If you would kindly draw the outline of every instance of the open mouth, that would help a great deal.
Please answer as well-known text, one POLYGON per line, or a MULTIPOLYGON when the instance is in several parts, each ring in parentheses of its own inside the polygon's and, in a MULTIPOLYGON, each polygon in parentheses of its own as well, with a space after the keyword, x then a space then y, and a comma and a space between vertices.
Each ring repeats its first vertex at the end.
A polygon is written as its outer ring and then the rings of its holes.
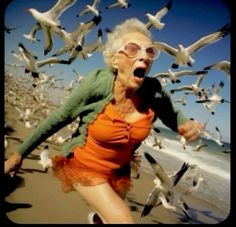
POLYGON ((134 76, 140 78, 144 78, 145 76, 146 69, 144 68, 136 68, 133 73, 134 76))

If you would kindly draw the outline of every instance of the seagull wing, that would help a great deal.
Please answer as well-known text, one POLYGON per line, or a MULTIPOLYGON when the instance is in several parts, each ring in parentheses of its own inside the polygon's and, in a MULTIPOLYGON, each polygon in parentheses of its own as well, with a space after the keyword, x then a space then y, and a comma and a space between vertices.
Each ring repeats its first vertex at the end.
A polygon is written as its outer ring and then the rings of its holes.
POLYGON ((176 91, 191 90, 192 92, 193 89, 191 85, 183 85, 185 86, 181 86, 171 90, 170 89, 171 93, 174 93, 176 91))
POLYGON ((149 194, 147 199, 145 205, 141 214, 141 217, 143 217, 149 214, 154 206, 157 204, 158 199, 160 191, 160 189, 159 188, 155 186, 149 194))
POLYGON ((176 72, 174 73, 176 77, 187 75, 194 75, 194 71, 190 70, 181 70, 183 71, 176 72))
POLYGON ((179 181, 184 174, 185 174, 189 167, 189 164, 185 162, 183 164, 176 174, 173 176, 171 178, 173 182, 173 186, 175 186, 179 181))
POLYGON ((78 36, 81 37, 85 36, 88 32, 92 31, 92 29, 96 27, 101 21, 101 16, 99 15, 100 16, 95 16, 90 20, 83 24, 80 24, 80 26, 78 26, 76 30, 71 33, 71 38, 75 40, 78 40, 78 36))
POLYGON ((51 15, 49 16, 55 19, 60 17, 60 16, 63 12, 74 4, 75 4, 77 0, 58 0, 57 2, 49 11, 45 12, 46 14, 51 15))
POLYGON ((206 144, 201 144, 197 146, 195 150, 198 151, 199 151, 203 148, 209 146, 206 144))
POLYGON ((191 45, 186 48, 189 54, 191 54, 195 52, 209 44, 211 44, 217 41, 218 41, 224 37, 230 32, 230 28, 229 24, 226 24, 226 25, 217 31, 213 33, 203 37, 191 45))
POLYGON ((160 20, 161 18, 167 14, 170 9, 172 5, 172 0, 170 0, 164 7, 155 14, 155 17, 160 20))
POLYGON ((149 162, 150 163, 155 175, 161 180, 162 184, 168 186, 166 187, 170 188, 172 187, 172 183, 168 176, 164 171, 160 164, 158 163, 157 162, 149 153, 145 152, 144 153, 144 154, 146 158, 149 162))
POLYGON ((169 45, 165 43, 161 42, 159 42, 155 41, 154 44, 155 47, 162 51, 166 51, 165 52, 171 55, 176 56, 177 52, 177 49, 172 47, 169 45))
POLYGON ((228 61, 221 61, 219 62, 218 62, 214 64, 212 64, 204 68, 204 70, 209 70, 214 69, 223 70, 226 74, 230 75, 230 62, 228 61))
POLYGON ((53 57, 39 61, 36 62, 38 67, 41 67, 48 64, 57 63, 66 64, 70 64, 68 61, 60 59, 55 57, 53 57))
POLYGON ((154 74, 153 77, 156 78, 164 78, 169 77, 169 73, 156 73, 158 74, 154 74))
POLYGON ((110 5, 106 6, 106 9, 114 8, 115 7, 119 7, 120 6, 119 2, 115 2, 117 3, 114 3, 110 5))
POLYGON ((49 27, 43 26, 44 42, 44 55, 45 55, 50 52, 53 46, 52 35, 51 29, 49 27))

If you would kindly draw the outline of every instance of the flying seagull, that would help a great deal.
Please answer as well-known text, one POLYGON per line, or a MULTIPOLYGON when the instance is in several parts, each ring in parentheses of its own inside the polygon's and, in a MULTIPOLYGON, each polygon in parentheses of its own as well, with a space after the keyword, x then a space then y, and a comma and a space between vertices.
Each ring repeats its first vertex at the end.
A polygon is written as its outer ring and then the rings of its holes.
POLYGON ((40 26, 43 30, 45 42, 44 51, 44 55, 45 55, 51 51, 52 47, 52 36, 53 32, 56 32, 57 30, 62 28, 61 25, 60 21, 58 19, 64 11, 73 5, 78 0, 58 0, 56 4, 49 10, 45 12, 40 12, 37 10, 33 8, 28 9, 28 12, 30 12, 36 21, 40 26))
POLYGON ((207 95, 203 88, 201 87, 200 86, 200 85, 202 82, 205 75, 206 74, 200 74, 195 82, 196 83, 194 83, 190 85, 184 85, 170 90, 170 94, 171 92, 172 94, 177 91, 181 91, 188 90, 192 91, 192 93, 199 97, 203 97, 203 95, 207 95))
POLYGON ((4 31, 9 34, 11 33, 11 31, 16 29, 21 26, 13 27, 9 27, 4 25, 4 31))
POLYGON ((193 164, 194 165, 189 165, 189 170, 194 172, 190 174, 192 175, 186 175, 186 178, 191 178, 192 180, 192 185, 182 192, 179 199, 178 198, 178 203, 180 207, 182 210, 186 215, 187 216, 191 218, 188 212, 189 207, 185 201, 184 198, 185 197, 192 193, 196 191, 200 188, 201 183, 205 183, 205 181, 202 175, 198 166, 193 164))
POLYGON ((129 7, 132 5, 126 0, 117 0, 116 2, 109 5, 105 7, 105 9, 109 9, 117 7, 120 7, 124 9, 129 7))
POLYGON ((47 64, 57 63, 66 64, 70 64, 70 62, 68 61, 59 59, 55 57, 53 57, 39 61, 37 61, 37 56, 35 56, 29 51, 26 48, 22 43, 19 43, 18 47, 21 54, 23 58, 26 63, 25 69, 25 73, 31 73, 31 74, 34 78, 38 78, 39 77, 38 68, 43 66, 47 64))
POLYGON ((208 66, 204 67, 204 70, 221 70, 226 73, 227 76, 230 76, 230 61, 219 61, 219 62, 212 64, 208 66))
POLYGON ((90 12, 94 14, 96 16, 98 16, 102 13, 98 10, 98 6, 101 0, 94 0, 93 4, 91 5, 86 5, 85 9, 84 9, 80 12, 81 13, 76 15, 77 17, 82 16, 89 13, 90 12))
POLYGON ((220 40, 230 33, 230 26, 231 25, 227 24, 215 32, 212 33, 201 38, 187 47, 185 47, 181 44, 180 44, 175 48, 165 43, 155 41, 154 43, 158 49, 167 53, 171 55, 175 58, 175 60, 171 67, 176 69, 180 66, 186 65, 192 67, 194 60, 191 56, 202 48, 206 46, 216 42, 220 40))
POLYGON ((161 166, 149 153, 145 152, 144 153, 144 154, 149 163, 150 163, 156 177, 155 181, 154 179, 155 186, 149 194, 143 210, 141 214, 141 218, 149 214, 152 208, 156 205, 158 200, 160 200, 165 208, 169 210, 175 211, 177 209, 172 205, 173 199, 173 187, 176 186, 179 181, 184 174, 188 169, 189 165, 187 163, 183 163, 183 164, 176 174, 169 176, 166 174, 161 166))
POLYGON ((192 70, 184 70, 176 72, 174 72, 170 69, 168 69, 168 72, 154 74, 153 77, 158 79, 161 78, 169 78, 172 83, 179 83, 182 81, 178 78, 180 77, 188 75, 198 75, 201 73, 199 72, 204 72, 204 71, 196 72, 192 70))
POLYGON ((40 40, 35 38, 36 32, 41 29, 41 27, 40 23, 36 23, 32 28, 29 34, 23 34, 23 38, 24 37, 30 41, 32 43, 37 41, 41 41, 40 40))
POLYGON ((146 24, 147 29, 150 29, 152 26, 159 30, 161 30, 165 25, 165 23, 161 22, 162 17, 163 17, 167 14, 170 9, 172 5, 172 0, 169 0, 168 2, 161 10, 157 11, 155 15, 149 14, 151 13, 148 13, 144 14, 147 16, 148 20, 148 22, 146 24))

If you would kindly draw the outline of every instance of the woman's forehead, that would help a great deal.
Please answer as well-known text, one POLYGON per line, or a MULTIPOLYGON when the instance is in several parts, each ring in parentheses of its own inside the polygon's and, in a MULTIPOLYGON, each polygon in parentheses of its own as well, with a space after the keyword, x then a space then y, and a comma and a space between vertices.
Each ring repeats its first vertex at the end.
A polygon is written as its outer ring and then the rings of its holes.
POLYGON ((129 33, 128 33, 122 36, 121 38, 123 43, 130 42, 136 42, 142 44, 147 44, 145 45, 152 44, 152 40, 147 36, 141 33, 137 32, 131 32, 129 33))

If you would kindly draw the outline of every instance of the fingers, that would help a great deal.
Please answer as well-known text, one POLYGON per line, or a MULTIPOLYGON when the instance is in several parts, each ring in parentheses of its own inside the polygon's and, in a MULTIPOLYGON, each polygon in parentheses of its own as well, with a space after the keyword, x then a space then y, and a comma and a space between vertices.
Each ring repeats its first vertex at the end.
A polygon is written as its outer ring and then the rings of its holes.
POLYGON ((188 142, 193 141, 197 139, 198 139, 202 132, 203 128, 203 127, 200 123, 195 120, 192 120, 188 121, 178 127, 178 130, 181 135, 185 137, 185 138, 188 142))

